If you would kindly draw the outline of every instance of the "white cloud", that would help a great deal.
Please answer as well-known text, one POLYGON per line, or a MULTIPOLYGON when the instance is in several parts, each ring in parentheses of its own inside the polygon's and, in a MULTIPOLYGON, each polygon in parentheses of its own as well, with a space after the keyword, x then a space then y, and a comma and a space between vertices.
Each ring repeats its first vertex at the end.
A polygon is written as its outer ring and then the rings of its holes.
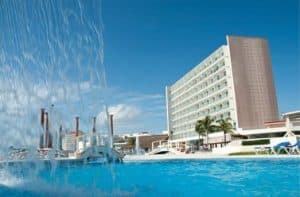
MULTIPOLYGON (((118 123, 119 125, 133 121, 141 114, 141 109, 136 106, 132 105, 122 104, 116 104, 118 105, 114 105, 108 108, 108 113, 114 115, 114 121, 118 123)), ((103 111, 99 113, 98 118, 100 120, 100 124, 105 124, 106 118, 106 113, 107 112, 103 111)))
POLYGON ((122 104, 118 104, 118 105, 110 107, 108 110, 110 114, 113 114, 115 119, 121 121, 126 121, 131 120, 137 117, 141 112, 141 111, 138 107, 131 105, 122 104))
POLYGON ((49 93, 48 89, 45 87, 37 87, 35 88, 36 94, 36 95, 42 99, 46 99, 49 93))
MULTIPOLYGON (((107 103, 111 105, 110 110, 115 112, 114 122, 115 126, 115 133, 128 133, 144 131, 159 131, 165 129, 165 101, 164 94, 154 93, 156 94, 148 94, 136 92, 127 92, 121 89, 115 87, 108 90, 109 99, 107 103)), ((105 115, 102 111, 102 123, 105 122, 103 119, 105 115)))

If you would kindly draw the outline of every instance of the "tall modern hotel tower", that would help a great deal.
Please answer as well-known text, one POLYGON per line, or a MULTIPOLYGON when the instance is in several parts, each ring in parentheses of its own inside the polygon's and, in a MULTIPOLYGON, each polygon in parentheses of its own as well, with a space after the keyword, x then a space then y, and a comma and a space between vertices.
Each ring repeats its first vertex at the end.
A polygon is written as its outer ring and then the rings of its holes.
POLYGON ((261 38, 231 36, 227 36, 227 44, 220 47, 208 57, 172 85, 166 87, 167 123, 168 131, 173 133, 172 140, 192 140, 198 136, 195 130, 195 125, 196 121, 209 115, 217 120, 230 117, 237 131, 240 130, 263 128, 265 122, 274 121, 278 120, 278 110, 273 78, 268 44, 266 40, 261 38))

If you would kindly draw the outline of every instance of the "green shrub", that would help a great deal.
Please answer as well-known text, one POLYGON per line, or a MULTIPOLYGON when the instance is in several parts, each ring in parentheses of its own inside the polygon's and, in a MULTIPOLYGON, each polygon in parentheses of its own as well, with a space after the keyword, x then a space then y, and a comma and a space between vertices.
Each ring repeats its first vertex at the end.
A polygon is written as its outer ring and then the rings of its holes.
POLYGON ((270 144, 270 140, 268 139, 262 139, 258 140, 244 141, 242 141, 242 145, 244 146, 257 145, 265 145, 270 144))

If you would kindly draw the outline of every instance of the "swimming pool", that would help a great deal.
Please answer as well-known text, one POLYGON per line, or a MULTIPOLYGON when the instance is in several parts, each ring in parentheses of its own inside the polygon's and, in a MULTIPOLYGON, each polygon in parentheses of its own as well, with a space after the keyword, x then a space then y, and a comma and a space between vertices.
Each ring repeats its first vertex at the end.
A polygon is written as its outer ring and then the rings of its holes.
POLYGON ((19 168, 0 169, 0 196, 112 196, 216 196, 220 195, 225 196, 300 196, 300 159, 219 159, 217 160, 186 160, 143 162, 136 162, 108 165, 98 165, 51 167, 52 168, 41 166, 37 169, 31 167, 19 168))

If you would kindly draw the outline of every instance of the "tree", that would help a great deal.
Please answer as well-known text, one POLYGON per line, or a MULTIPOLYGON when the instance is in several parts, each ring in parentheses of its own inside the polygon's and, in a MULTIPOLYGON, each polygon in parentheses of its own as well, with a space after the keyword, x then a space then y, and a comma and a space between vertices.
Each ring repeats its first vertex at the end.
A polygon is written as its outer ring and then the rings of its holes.
POLYGON ((204 132, 206 136, 206 142, 208 145, 208 138, 209 138, 208 134, 216 131, 218 128, 217 126, 213 124, 214 120, 214 119, 209 116, 206 116, 204 119, 200 120, 197 121, 196 126, 197 127, 198 127, 199 132, 197 131, 198 134, 200 131, 202 135, 204 132))
POLYGON ((136 139, 132 137, 128 138, 128 145, 131 146, 129 147, 133 149, 135 145, 136 141, 136 139))
POLYGON ((173 140, 173 136, 174 132, 172 129, 169 134, 170 140, 173 140))
POLYGON ((198 120, 196 123, 195 127, 195 131, 197 132, 199 136, 198 149, 200 149, 201 137, 201 136, 205 135, 205 131, 203 127, 203 120, 198 120))
POLYGON ((224 132, 224 142, 226 145, 226 134, 228 133, 232 133, 233 127, 232 123, 230 121, 232 120, 229 118, 225 119, 227 120, 222 119, 217 121, 218 125, 218 129, 224 132))

